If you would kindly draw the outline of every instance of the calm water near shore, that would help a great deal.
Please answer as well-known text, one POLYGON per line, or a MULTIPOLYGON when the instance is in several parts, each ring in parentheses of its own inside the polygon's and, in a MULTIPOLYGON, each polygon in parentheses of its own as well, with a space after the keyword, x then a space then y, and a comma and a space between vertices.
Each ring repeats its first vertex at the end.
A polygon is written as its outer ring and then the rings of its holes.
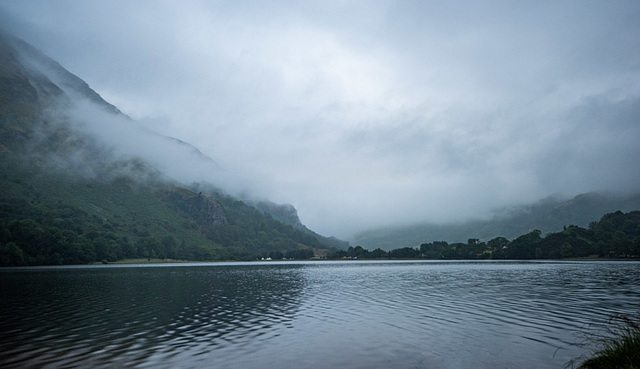
POLYGON ((631 314, 640 311, 640 262, 472 262, 358 261, 354 262, 280 262, 18 268, 0 269, 0 367, 51 367, 250 368, 560 368, 571 359, 589 352, 574 344, 582 341, 581 333, 597 331, 615 313, 631 314))

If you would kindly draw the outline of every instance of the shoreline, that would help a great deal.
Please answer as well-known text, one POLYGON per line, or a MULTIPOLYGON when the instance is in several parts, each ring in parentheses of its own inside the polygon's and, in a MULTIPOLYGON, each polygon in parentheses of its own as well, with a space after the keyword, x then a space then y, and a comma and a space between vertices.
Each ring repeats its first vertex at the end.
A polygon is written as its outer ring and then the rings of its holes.
POLYGON ((112 262, 95 262, 88 264, 67 264, 59 266, 84 265, 124 265, 147 264, 160 264, 215 263, 236 263, 240 262, 244 263, 261 262, 267 263, 272 262, 291 262, 310 261, 314 262, 339 261, 361 261, 365 262, 372 261, 435 261, 458 262, 534 262, 553 262, 588 261, 600 261, 604 262, 615 261, 626 261, 635 262, 640 261, 638 258, 599 258, 586 257, 582 258, 552 259, 436 259, 414 258, 358 258, 344 259, 346 258, 331 259, 327 258, 323 259, 288 259, 266 260, 209 260, 205 261, 189 260, 166 259, 154 258, 125 259, 112 262))

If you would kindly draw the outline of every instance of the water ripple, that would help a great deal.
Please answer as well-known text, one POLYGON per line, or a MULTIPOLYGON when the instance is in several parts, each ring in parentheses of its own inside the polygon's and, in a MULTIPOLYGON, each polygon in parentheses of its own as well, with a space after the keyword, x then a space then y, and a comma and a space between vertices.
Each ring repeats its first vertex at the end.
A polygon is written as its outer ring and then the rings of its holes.
POLYGON ((612 313, 632 313, 640 309, 640 263, 438 263, 328 263, 161 267, 38 269, 0 271, 0 320, 0 367, 222 367, 229 368, 284 367, 414 368, 499 367, 543 368, 559 367, 583 351, 574 345, 577 333, 589 328, 602 326, 612 313))

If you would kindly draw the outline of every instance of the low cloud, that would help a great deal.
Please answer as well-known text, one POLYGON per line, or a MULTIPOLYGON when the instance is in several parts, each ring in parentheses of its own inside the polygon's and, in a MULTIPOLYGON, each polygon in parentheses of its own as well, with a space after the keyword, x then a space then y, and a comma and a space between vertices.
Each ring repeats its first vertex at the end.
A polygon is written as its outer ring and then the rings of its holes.
MULTIPOLYGON (((633 2, 611 4, 538 2, 529 4, 470 2, 357 2, 319 4, 243 2, 239 3, 120 1, 96 3, 24 1, 0 5, 5 10, 6 26, 80 76, 109 101, 148 128, 193 144, 220 166, 219 172, 199 169, 198 161, 164 148, 164 141, 144 137, 153 164, 183 179, 210 172, 227 187, 295 205, 304 224, 322 233, 346 237, 365 228, 422 221, 441 222, 486 216, 493 208, 529 202, 557 193, 569 196, 592 190, 640 191, 640 108, 640 24, 636 21, 640 6, 633 2)), ((138 156, 143 145, 123 140, 116 128, 112 137, 100 128, 93 133, 138 156)), ((79 107, 76 115, 98 122, 79 107)))

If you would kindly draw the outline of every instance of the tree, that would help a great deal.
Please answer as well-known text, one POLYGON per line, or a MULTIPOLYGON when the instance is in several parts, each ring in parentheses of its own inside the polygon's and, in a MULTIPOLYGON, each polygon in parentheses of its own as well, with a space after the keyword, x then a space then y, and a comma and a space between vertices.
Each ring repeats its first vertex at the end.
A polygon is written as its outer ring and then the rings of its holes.
POLYGON ((504 237, 497 237, 487 242, 489 243, 487 245, 492 252, 499 252, 501 251, 509 245, 509 240, 504 237))
POLYGON ((520 259, 531 259, 535 258, 535 249, 540 245, 541 241, 541 231, 537 229, 529 233, 521 236, 512 241, 506 251, 505 255, 507 258, 520 259))
POLYGON ((389 257, 390 258, 416 258, 420 257, 420 251, 414 248, 410 247, 405 247, 403 248, 396 249, 389 251, 388 255, 389 257))
POLYGON ((376 249, 370 252, 370 257, 378 259, 385 258, 388 256, 388 253, 385 251, 379 248, 376 248, 376 249))
POLYGON ((17 266, 24 265, 25 263, 23 252, 21 248, 13 242, 10 242, 4 245, 0 245, 0 266, 17 266))

